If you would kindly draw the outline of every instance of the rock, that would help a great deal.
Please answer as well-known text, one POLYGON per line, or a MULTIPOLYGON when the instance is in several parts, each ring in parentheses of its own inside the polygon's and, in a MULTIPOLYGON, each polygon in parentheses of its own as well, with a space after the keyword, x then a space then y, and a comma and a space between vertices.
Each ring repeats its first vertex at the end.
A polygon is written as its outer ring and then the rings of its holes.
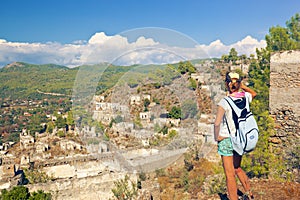
POLYGON ((276 137, 272 137, 274 138, 270 138, 269 141, 274 144, 281 144, 282 143, 280 139, 276 137))

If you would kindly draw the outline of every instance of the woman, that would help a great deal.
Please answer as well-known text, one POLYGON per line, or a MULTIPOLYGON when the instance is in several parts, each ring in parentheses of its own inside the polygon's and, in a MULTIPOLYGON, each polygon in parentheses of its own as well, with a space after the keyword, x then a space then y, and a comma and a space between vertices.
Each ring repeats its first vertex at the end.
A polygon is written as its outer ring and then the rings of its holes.
MULTIPOLYGON (((226 177, 226 181, 227 189, 229 196, 230 200, 238 200, 237 189, 237 184, 235 178, 236 174, 243 186, 246 195, 250 197, 247 198, 254 198, 250 190, 250 186, 248 178, 245 172, 241 168, 241 164, 242 156, 238 155, 233 149, 229 133, 228 126, 231 133, 235 133, 236 131, 233 119, 232 112, 231 108, 226 100, 224 98, 219 102, 215 121, 214 126, 214 133, 215 139, 218 143, 218 152, 221 156, 224 170, 226 177), (222 120, 226 117, 228 125, 222 120)), ((251 102, 254 97, 256 96, 256 92, 244 85, 241 81, 239 74, 231 72, 226 74, 225 84, 228 91, 228 95, 234 100, 241 100, 244 98, 248 98, 248 102, 251 102)))

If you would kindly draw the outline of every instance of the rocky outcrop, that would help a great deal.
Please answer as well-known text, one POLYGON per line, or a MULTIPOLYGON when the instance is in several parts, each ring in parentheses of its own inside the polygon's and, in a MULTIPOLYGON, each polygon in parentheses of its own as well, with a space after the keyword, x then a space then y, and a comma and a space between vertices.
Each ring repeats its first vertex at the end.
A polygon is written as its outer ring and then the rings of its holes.
MULTIPOLYGON (((126 173, 122 172, 117 173, 108 171, 96 176, 92 176, 83 178, 74 178, 62 179, 56 180, 52 182, 48 182, 44 184, 32 184, 28 185, 29 191, 31 192, 39 190, 47 191, 52 193, 53 199, 76 200, 83 200, 90 199, 105 200, 110 199, 114 196, 111 190, 115 187, 114 182, 121 179, 125 177, 126 173)), ((138 180, 135 174, 131 174, 130 179, 135 182, 138 180)))

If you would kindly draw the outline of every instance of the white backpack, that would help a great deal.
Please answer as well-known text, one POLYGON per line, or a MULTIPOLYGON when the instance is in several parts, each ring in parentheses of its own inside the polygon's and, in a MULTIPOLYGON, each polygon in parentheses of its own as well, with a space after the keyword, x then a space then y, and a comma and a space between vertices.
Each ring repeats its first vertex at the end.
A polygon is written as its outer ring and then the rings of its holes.
POLYGON ((249 103, 247 98, 243 98, 243 100, 238 103, 234 101, 231 97, 226 97, 225 99, 228 103, 230 106, 232 110, 233 119, 235 124, 236 129, 236 133, 231 135, 230 131, 226 118, 225 119, 231 138, 233 147, 233 150, 240 155, 253 151, 256 146, 258 140, 259 134, 257 123, 251 111, 250 110, 249 103))

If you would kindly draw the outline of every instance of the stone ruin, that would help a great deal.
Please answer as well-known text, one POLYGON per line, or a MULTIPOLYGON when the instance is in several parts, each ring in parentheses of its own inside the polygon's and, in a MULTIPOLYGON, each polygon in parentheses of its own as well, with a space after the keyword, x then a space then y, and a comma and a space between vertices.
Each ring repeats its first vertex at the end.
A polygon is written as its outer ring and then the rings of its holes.
POLYGON ((270 91, 269 98, 270 112, 275 120, 275 133, 270 140, 276 145, 285 147, 289 147, 292 145, 299 145, 300 133, 300 51, 287 51, 283 52, 278 52, 271 55, 270 72, 270 91))
POLYGON ((34 137, 30 135, 29 131, 26 130, 28 129, 23 129, 21 133, 20 134, 20 148, 21 150, 30 148, 31 146, 32 148, 35 142, 34 137))

